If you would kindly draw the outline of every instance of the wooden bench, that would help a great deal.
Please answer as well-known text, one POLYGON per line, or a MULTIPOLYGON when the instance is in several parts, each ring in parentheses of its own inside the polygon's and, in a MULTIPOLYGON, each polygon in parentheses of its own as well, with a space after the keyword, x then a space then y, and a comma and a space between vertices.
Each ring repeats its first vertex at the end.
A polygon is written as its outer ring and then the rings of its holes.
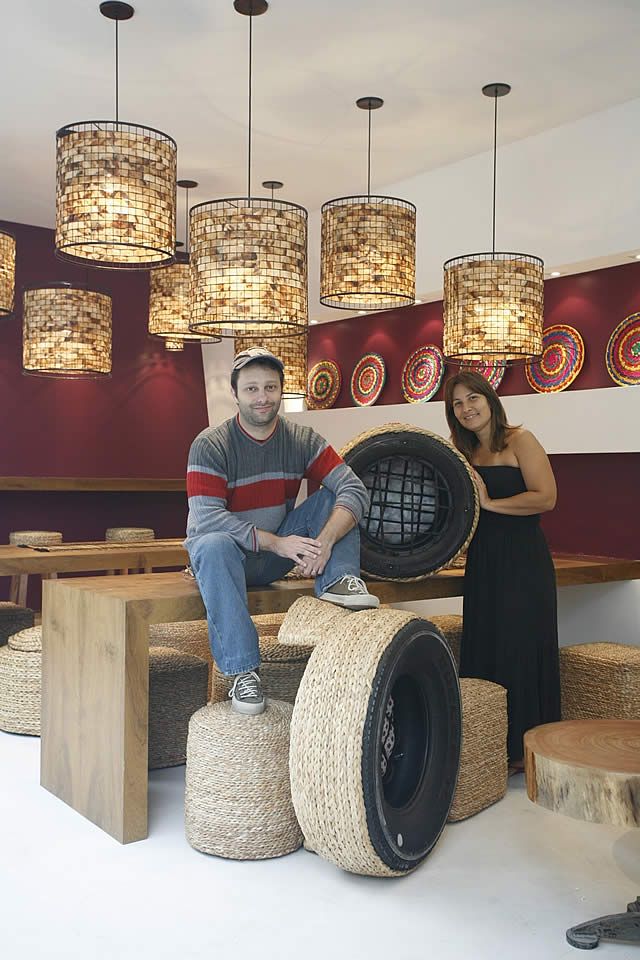
MULTIPOLYGON (((43 585, 43 626, 41 784, 124 844, 147 837, 148 624, 203 619, 204 607, 195 583, 178 572, 124 577, 103 577, 45 581, 43 585)), ((640 562, 581 557, 555 559, 558 586, 640 578, 640 562)), ((461 596, 465 572, 455 568, 414 583, 372 582, 371 590, 387 603, 461 596)), ((248 591, 251 614, 285 611, 298 597, 312 592, 312 581, 288 580, 248 591)))

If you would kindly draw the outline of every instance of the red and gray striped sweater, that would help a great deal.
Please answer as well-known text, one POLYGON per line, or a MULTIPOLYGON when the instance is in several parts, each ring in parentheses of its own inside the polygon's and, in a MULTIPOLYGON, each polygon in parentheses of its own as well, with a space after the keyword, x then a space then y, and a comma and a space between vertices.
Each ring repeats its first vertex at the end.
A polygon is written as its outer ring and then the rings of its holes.
POLYGON ((362 482, 328 443, 311 428, 279 417, 273 432, 266 440, 257 440, 242 429, 237 416, 216 427, 204 429, 193 441, 188 458, 187 487, 189 506, 187 538, 197 537, 213 532, 229 533, 246 551, 258 551, 257 528, 276 533, 287 513, 293 509, 303 478, 320 483, 335 495, 337 505, 347 508, 359 522, 368 502, 368 494, 362 482))

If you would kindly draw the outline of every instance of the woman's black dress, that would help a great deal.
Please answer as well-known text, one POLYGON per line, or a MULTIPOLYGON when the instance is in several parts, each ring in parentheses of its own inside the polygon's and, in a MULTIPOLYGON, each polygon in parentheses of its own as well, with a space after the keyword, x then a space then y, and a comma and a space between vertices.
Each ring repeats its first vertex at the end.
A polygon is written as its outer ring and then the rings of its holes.
MULTIPOLYGON (((560 720, 560 694, 558 652, 556 591, 554 567, 537 515, 525 516, 504 515, 481 510, 478 526, 468 551, 464 584, 463 634, 460 676, 486 679, 505 686, 508 694, 508 755, 511 762, 523 759, 523 733, 535 725, 560 720)), ((526 486, 519 468, 499 465, 475 467, 485 482, 490 498, 503 499, 525 492, 526 486)))

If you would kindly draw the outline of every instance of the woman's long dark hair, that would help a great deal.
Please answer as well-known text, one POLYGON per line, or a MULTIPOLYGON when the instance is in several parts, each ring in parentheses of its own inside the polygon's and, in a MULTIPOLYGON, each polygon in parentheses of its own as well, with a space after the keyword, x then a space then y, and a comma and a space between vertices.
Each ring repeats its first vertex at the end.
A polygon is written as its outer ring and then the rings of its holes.
POLYGON ((491 413, 490 451, 501 452, 507 445, 507 433, 514 428, 508 423, 505 410, 495 390, 483 376, 472 370, 462 370, 446 382, 445 391, 445 412, 454 445, 465 457, 471 463, 473 454, 479 442, 474 432, 464 427, 456 418, 453 407, 453 392, 456 386, 461 385, 475 393, 480 394, 487 399, 491 413))

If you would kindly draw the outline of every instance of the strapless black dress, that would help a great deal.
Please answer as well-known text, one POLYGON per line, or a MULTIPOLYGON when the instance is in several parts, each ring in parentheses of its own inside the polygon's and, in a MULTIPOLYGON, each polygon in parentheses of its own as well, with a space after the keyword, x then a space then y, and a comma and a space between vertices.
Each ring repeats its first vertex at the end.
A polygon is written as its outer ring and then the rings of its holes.
MULTIPOLYGON (((464 612, 460 675, 490 680, 506 687, 508 696, 508 754, 511 762, 523 758, 523 733, 534 726, 560 719, 560 695, 557 624, 557 603, 554 567, 538 516, 511 516, 481 510, 478 526, 468 551, 464 587, 464 612)), ((503 499, 525 492, 526 487, 519 467, 501 466, 476 467, 492 499, 503 499)))

